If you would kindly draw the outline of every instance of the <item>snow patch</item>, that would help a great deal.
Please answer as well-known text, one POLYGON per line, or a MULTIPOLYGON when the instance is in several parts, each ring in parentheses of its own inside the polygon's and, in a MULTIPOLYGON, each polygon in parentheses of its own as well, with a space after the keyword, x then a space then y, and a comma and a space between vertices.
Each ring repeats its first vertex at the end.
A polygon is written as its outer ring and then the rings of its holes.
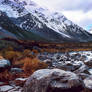
POLYGON ((6 12, 9 17, 15 17, 15 18, 19 17, 18 14, 18 12, 14 11, 10 6, 6 5, 0 5, 0 10, 4 12, 6 12))

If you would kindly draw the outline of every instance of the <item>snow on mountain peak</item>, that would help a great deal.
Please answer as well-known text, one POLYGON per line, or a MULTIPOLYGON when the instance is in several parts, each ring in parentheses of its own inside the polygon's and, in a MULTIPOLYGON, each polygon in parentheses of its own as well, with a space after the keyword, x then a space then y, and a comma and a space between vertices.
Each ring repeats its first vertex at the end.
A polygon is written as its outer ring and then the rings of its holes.
POLYGON ((61 33, 60 31, 64 32, 67 24, 67 26, 74 25, 71 21, 67 20, 67 18, 63 15, 60 13, 51 11, 44 7, 41 7, 37 4, 31 0, 1 0, 0 3, 0 10, 7 13, 8 16, 11 17, 17 18, 25 15, 29 13, 33 14, 33 16, 37 17, 41 22, 45 24, 52 29, 60 33, 61 33))
MULTIPOLYGON (((29 0, 25 2, 28 4, 24 6, 27 11, 32 14, 36 17, 43 23, 53 30, 57 31, 58 33, 63 34, 59 31, 66 31, 62 29, 64 28, 62 27, 65 27, 66 23, 68 27, 69 26, 73 23, 71 21, 67 20, 67 18, 63 15, 60 13, 51 11, 44 7, 41 7, 37 4, 32 1, 29 0)), ((70 36, 64 35, 68 37, 70 36)))
POLYGON ((89 31, 92 35, 92 27, 89 31))
POLYGON ((24 2, 21 2, 17 0, 1 0, 0 3, 0 10, 7 13, 8 16, 11 17, 18 18, 19 16, 23 16, 27 14, 27 12, 24 8, 23 6, 25 5, 24 2))
MULTIPOLYGON (((69 20, 62 14, 57 12, 51 11, 45 7, 43 5, 42 7, 31 0, 1 0, 0 3, 0 9, 1 11, 6 13, 9 18, 12 18, 18 21, 17 22, 16 24, 15 21, 13 21, 16 25, 27 31, 32 31, 34 28, 34 30, 37 29, 41 30, 38 33, 38 30, 34 33, 40 34, 41 31, 43 31, 42 34, 42 35, 39 36, 44 36, 46 32, 49 36, 51 34, 49 33, 54 33, 60 36, 62 36, 62 38, 66 39, 70 38, 68 39, 73 39, 77 38, 79 40, 84 40, 82 39, 85 34, 87 38, 88 37, 88 33, 80 27, 77 25, 73 23, 71 23, 73 22, 69 20), (46 28, 47 28, 44 32, 43 30, 46 28)), ((58 38, 58 37, 59 36, 55 37, 58 38)))

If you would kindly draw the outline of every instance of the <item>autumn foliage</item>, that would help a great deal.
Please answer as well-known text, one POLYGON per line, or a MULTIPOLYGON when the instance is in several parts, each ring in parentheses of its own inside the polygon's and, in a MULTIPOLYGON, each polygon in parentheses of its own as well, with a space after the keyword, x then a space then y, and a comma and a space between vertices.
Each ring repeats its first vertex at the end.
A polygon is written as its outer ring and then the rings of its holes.
POLYGON ((17 51, 8 51, 4 53, 4 57, 7 59, 12 61, 13 60, 21 56, 21 53, 17 51))
MULTIPOLYGON (((0 58, 2 59, 6 59, 10 61, 11 63, 11 68, 15 67, 16 68, 21 68, 25 71, 22 73, 18 73, 20 74, 15 73, 15 74, 10 71, 11 70, 5 69, 3 73, 2 71, 0 74, 0 81, 4 81, 7 82, 13 80, 17 78, 19 78, 23 77, 24 78, 29 76, 34 72, 39 69, 42 69, 47 68, 47 64, 46 64, 42 62, 38 59, 36 57, 38 53, 38 51, 36 50, 25 49, 18 51, 19 50, 14 50, 14 48, 13 48, 9 46, 9 47, 6 48, 1 50, 0 53, 0 58)), ((18 82, 17 80, 17 84, 21 84, 18 82)))
POLYGON ((0 73, 0 81, 7 81, 11 79, 11 75, 7 70, 2 73, 0 73))
POLYGON ((26 74, 31 74, 35 71, 39 69, 42 69, 47 68, 47 64, 44 63, 40 61, 36 58, 33 59, 27 58, 24 59, 24 64, 23 68, 26 74))

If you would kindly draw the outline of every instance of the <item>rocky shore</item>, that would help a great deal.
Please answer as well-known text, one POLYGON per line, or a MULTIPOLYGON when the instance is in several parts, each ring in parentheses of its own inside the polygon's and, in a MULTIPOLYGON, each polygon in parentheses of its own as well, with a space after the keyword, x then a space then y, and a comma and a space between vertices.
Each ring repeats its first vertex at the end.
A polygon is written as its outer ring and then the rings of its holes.
MULTIPOLYGON (((23 87, 15 86, 10 83, 10 85, 4 85, 0 86, 0 92, 92 92, 92 51, 78 51, 80 52, 76 52, 58 53, 48 53, 46 52, 38 54, 37 57, 40 61, 45 63, 48 64, 48 68, 46 69, 42 69, 38 70, 32 74, 29 78, 18 78, 15 80, 22 82, 20 81, 25 81, 25 83, 23 87)), ((12 72, 24 72, 20 69, 16 68, 12 68, 11 71, 12 72)), ((10 64, 8 60, 7 63, 7 64, 9 68, 10 64)), ((4 83, 0 82, 0 85, 4 83)), ((1 63, 1 59, 0 61, 1 63)))

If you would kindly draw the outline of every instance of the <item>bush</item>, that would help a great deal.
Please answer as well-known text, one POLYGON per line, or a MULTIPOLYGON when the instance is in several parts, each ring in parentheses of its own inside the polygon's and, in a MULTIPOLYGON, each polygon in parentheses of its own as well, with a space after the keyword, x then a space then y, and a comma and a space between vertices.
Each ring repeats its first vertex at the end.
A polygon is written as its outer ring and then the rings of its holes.
POLYGON ((16 51, 8 51, 3 54, 3 55, 5 58, 6 59, 10 60, 11 62, 16 60, 17 58, 21 56, 21 53, 16 51))
POLYGON ((29 55, 30 52, 31 54, 31 50, 27 49, 26 48, 23 52, 23 55, 29 55))
POLYGON ((24 62, 26 61, 26 58, 22 58, 24 59, 14 61, 13 66, 21 68, 24 66, 24 62))
POLYGON ((23 61, 25 62, 23 68, 25 72, 25 73, 30 75, 31 74, 35 71, 39 69, 42 69, 47 68, 47 64, 44 63, 39 61, 37 58, 32 59, 28 58, 27 58, 23 61))
POLYGON ((11 75, 8 71, 7 69, 6 71, 5 71, 1 73, 0 74, 0 81, 6 81, 11 80, 11 75))
POLYGON ((26 57, 35 58, 36 57, 33 53, 32 55, 32 51, 28 49, 25 49, 23 53, 23 56, 26 57))
MULTIPOLYGON (((9 70, 4 70, 6 71, 0 73, 0 81, 7 83, 10 81, 17 79, 15 78, 20 78, 24 77, 25 79, 26 75, 23 73, 14 73, 7 71, 9 70)), ((1 92, 1 91, 0 90, 0 92, 1 92)))

